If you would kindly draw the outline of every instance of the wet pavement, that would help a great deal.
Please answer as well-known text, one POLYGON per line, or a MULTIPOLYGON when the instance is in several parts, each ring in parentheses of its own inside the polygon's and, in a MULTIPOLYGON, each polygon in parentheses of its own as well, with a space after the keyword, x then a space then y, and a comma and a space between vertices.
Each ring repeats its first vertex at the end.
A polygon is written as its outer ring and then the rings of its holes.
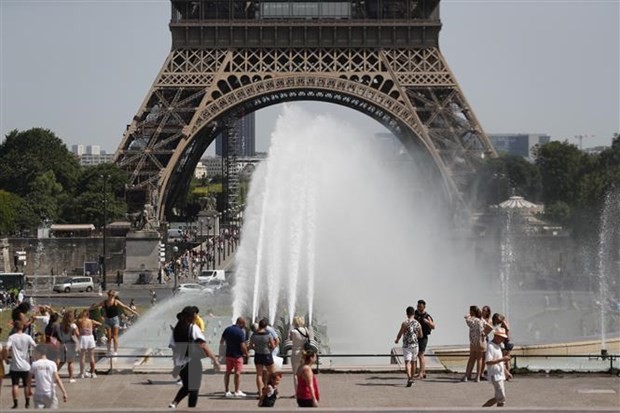
MULTIPOLYGON (((446 373, 429 373, 426 380, 417 381, 411 388, 407 388, 404 373, 397 371, 379 373, 322 373, 318 375, 320 391, 320 410, 359 411, 480 411, 483 403, 493 395, 493 388, 487 381, 460 383, 460 374, 446 373)), ((603 374, 579 374, 551 375, 538 374, 518 376, 506 384, 507 402, 502 411, 613 411, 620 411, 620 379, 617 375, 603 374)), ((68 403, 61 403, 60 409, 74 411, 164 411, 177 392, 179 387, 170 375, 159 373, 99 375, 96 379, 79 379, 73 384, 63 379, 69 394, 68 403)), ((224 397, 223 374, 209 371, 204 375, 197 408, 192 411, 232 411, 257 409, 255 379, 251 366, 247 366, 246 374, 242 375, 241 389, 248 394, 245 398, 228 399, 224 397)), ((293 395, 292 376, 285 367, 285 374, 280 386, 281 398, 277 401, 275 410, 298 410, 293 395)), ((0 401, 0 411, 8 410, 11 406, 10 379, 4 379, 0 401)), ((186 398, 176 410, 187 410, 186 398)), ((23 393, 20 388, 20 407, 23 407, 23 393)))

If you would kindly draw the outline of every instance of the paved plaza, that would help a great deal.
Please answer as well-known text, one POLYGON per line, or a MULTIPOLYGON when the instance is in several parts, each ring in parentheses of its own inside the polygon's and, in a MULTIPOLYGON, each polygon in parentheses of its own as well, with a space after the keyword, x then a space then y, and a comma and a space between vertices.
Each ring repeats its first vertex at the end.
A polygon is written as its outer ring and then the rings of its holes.
MULTIPOLYGON (((427 380, 419 381, 411 388, 405 388, 405 376, 401 372, 386 373, 320 373, 318 377, 321 397, 320 410, 361 411, 417 411, 421 410, 440 411, 479 411, 483 403, 493 395, 492 386, 486 382, 460 383, 460 374, 438 373, 429 374, 427 380)), ((620 411, 620 377, 601 374, 581 375, 569 374, 561 376, 534 375, 518 376, 507 384, 507 404, 501 411, 620 411)), ((101 375, 95 379, 82 379, 73 384, 66 383, 70 400, 65 404, 61 403, 61 410, 74 411, 165 411, 179 388, 169 374, 153 373, 149 374, 123 374, 101 375)), ((220 411, 257 410, 256 403, 255 375, 250 372, 242 376, 242 389, 248 396, 243 399, 224 399, 223 386, 223 373, 205 373, 196 411, 220 411)), ((276 404, 276 410, 297 410, 293 394, 292 376, 287 372, 284 376, 280 388, 281 399, 276 404)), ((9 410, 11 405, 10 380, 4 379, 2 387, 0 411, 9 410)), ((186 398, 177 410, 188 410, 186 398)), ((23 407, 23 394, 20 388, 20 407, 23 407)))

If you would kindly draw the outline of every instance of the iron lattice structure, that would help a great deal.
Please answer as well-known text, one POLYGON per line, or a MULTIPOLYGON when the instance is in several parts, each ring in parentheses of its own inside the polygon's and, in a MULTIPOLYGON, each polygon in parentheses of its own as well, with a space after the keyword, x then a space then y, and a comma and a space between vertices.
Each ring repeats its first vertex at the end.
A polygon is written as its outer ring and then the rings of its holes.
POLYGON ((186 193, 191 175, 200 157, 218 134, 224 132, 232 120, 264 107, 287 101, 314 100, 336 103, 367 114, 389 128, 410 151, 425 152, 442 177, 447 196, 456 204, 467 205, 468 182, 484 155, 495 156, 495 152, 469 105, 438 47, 439 0, 342 2, 337 19, 309 9, 312 18, 295 16, 296 6, 323 2, 242 2, 256 4, 254 11, 239 13, 238 2, 232 0, 202 1, 172 0, 172 49, 145 100, 126 131, 114 160, 130 173, 128 193, 137 195, 132 201, 153 203, 160 218, 164 218, 179 197, 186 193), (386 5, 399 4, 407 10, 388 15, 386 5), (368 12, 369 3, 374 3, 384 14, 368 12), (230 9, 214 9, 213 4, 229 5, 230 9), (289 9, 275 8, 273 4, 288 5, 289 9), (274 9, 280 10, 275 18, 268 13, 274 9))

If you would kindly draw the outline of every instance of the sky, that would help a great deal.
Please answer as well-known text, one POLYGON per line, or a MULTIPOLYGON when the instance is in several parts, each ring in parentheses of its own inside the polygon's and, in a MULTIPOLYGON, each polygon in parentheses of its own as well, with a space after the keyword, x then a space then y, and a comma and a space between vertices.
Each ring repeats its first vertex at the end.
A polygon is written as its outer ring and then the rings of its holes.
MULTIPOLYGON (((576 136, 584 134, 583 147, 610 145, 613 134, 620 130, 620 0, 442 0, 441 5, 442 30, 440 36, 440 48, 486 133, 547 133, 554 139, 577 143, 576 136)), ((51 129, 67 144, 99 145, 108 152, 114 152, 120 143, 125 128, 140 107, 170 50, 171 37, 168 28, 170 5, 167 0, 0 0, 0 127, 3 138, 10 131, 41 127, 51 129)), ((350 109, 328 104, 298 103, 314 113, 329 113, 372 132, 384 129, 375 121, 350 109)), ((257 112, 257 150, 267 150, 270 135, 282 106, 273 106, 257 112)))

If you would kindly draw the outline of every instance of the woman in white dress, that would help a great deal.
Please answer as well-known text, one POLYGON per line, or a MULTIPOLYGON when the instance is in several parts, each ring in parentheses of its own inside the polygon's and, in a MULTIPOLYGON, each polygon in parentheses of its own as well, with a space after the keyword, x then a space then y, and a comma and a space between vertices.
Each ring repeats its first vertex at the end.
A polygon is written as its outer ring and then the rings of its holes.
POLYGON ((306 327, 304 318, 300 316, 295 316, 293 319, 293 325, 289 332, 289 339, 292 343, 291 365, 292 369, 295 389, 297 388, 297 370, 301 363, 302 355, 302 351, 306 342, 309 340, 313 340, 313 334, 310 328, 306 327))

